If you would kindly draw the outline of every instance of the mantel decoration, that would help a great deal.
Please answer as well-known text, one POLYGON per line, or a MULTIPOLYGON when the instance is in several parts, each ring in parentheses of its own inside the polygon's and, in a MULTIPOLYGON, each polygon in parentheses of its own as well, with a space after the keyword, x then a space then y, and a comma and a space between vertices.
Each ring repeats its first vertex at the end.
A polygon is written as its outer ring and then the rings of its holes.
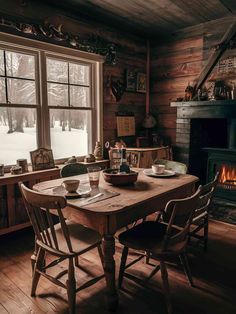
POLYGON ((47 23, 42 24, 17 22, 10 19, 6 19, 3 17, 1 17, 0 22, 1 27, 11 28, 27 36, 32 38, 32 36, 40 40, 49 40, 53 42, 59 42, 64 45, 76 49, 105 56, 105 60, 106 64, 112 65, 116 65, 116 47, 114 43, 110 43, 105 40, 99 36, 92 34, 86 39, 82 39, 79 34, 76 35, 63 31, 63 25, 61 24, 57 26, 47 23))

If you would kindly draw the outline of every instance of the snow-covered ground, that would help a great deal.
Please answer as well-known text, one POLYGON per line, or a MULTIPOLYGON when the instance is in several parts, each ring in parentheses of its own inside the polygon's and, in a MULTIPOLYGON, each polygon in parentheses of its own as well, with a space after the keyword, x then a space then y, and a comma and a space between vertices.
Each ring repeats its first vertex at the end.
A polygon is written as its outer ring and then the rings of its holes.
MULTIPOLYGON (((0 125, 0 164, 9 165, 16 164, 16 160, 22 158, 26 158, 30 163, 30 156, 29 152, 37 148, 36 139, 36 128, 24 128, 24 133, 15 132, 7 135, 8 127, 0 125)), ((73 130, 61 132, 61 127, 57 126, 51 129, 51 140, 54 159, 69 157, 73 155, 85 155, 89 152, 87 152, 88 135, 86 130, 71 129, 73 130)))
POLYGON ((67 131, 67 130, 63 132, 61 131, 61 127, 54 127, 51 131, 51 145, 53 152, 54 158, 57 159, 65 157, 70 157, 74 155, 76 156, 80 156, 87 155, 88 153, 88 135, 86 130, 75 129, 71 129, 71 131, 67 131))

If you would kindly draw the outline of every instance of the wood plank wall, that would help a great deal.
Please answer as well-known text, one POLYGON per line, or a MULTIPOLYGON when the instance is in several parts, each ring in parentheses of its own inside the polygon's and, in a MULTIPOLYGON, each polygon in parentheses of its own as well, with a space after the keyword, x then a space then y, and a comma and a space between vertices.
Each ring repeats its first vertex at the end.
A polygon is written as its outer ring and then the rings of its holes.
POLYGON ((170 107, 170 102, 175 101, 179 97, 184 97, 185 89, 188 84, 193 85, 209 55, 214 47, 219 41, 229 26, 236 18, 227 18, 202 24, 194 27, 190 27, 177 32, 164 43, 152 42, 151 47, 151 111, 157 117, 158 121, 160 135, 163 136, 166 142, 174 146, 174 157, 184 162, 184 149, 188 150, 188 143, 184 144, 184 137, 189 131, 189 125, 186 129, 184 122, 181 127, 178 123, 178 131, 176 128, 176 108, 170 107))
POLYGON ((114 99, 108 86, 108 79, 110 75, 113 80, 119 80, 124 82, 125 78, 125 70, 128 68, 134 69, 140 72, 145 72, 146 66, 146 40, 135 37, 115 30, 104 25, 88 22, 79 18, 69 16, 64 12, 52 8, 44 4, 35 3, 34 1, 26 1, 12 0, 4 3, 0 8, 0 16, 8 15, 21 17, 27 22, 39 22, 46 21, 57 26, 63 23, 63 29, 68 32, 75 34, 79 33, 82 38, 92 34, 100 36, 107 40, 116 44, 118 52, 117 57, 118 63, 114 66, 104 65, 104 71, 103 75, 104 85, 104 142, 112 140, 116 137, 116 122, 115 113, 118 111, 130 111, 135 113, 137 128, 139 128, 144 117, 145 111, 145 94, 133 92, 125 92, 119 103, 114 99))

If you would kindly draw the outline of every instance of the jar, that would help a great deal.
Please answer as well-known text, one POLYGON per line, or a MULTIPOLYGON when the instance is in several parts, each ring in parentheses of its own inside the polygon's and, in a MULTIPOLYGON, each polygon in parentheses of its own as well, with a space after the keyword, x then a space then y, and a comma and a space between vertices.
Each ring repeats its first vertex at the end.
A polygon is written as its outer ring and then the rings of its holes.
POLYGON ((18 159, 17 162, 17 166, 20 166, 22 169, 22 173, 24 173, 28 172, 28 168, 27 159, 18 159))
POLYGON ((12 166, 10 170, 11 174, 14 175, 21 174, 22 172, 22 167, 20 166, 12 166))

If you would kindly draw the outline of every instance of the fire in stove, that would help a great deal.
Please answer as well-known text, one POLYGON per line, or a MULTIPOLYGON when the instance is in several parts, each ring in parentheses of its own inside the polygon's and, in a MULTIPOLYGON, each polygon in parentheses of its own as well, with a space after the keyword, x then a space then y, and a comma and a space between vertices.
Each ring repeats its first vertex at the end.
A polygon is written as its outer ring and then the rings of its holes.
POLYGON ((236 168, 235 166, 227 165, 222 165, 221 172, 220 170, 219 185, 220 187, 226 189, 232 190, 236 190, 236 168))

